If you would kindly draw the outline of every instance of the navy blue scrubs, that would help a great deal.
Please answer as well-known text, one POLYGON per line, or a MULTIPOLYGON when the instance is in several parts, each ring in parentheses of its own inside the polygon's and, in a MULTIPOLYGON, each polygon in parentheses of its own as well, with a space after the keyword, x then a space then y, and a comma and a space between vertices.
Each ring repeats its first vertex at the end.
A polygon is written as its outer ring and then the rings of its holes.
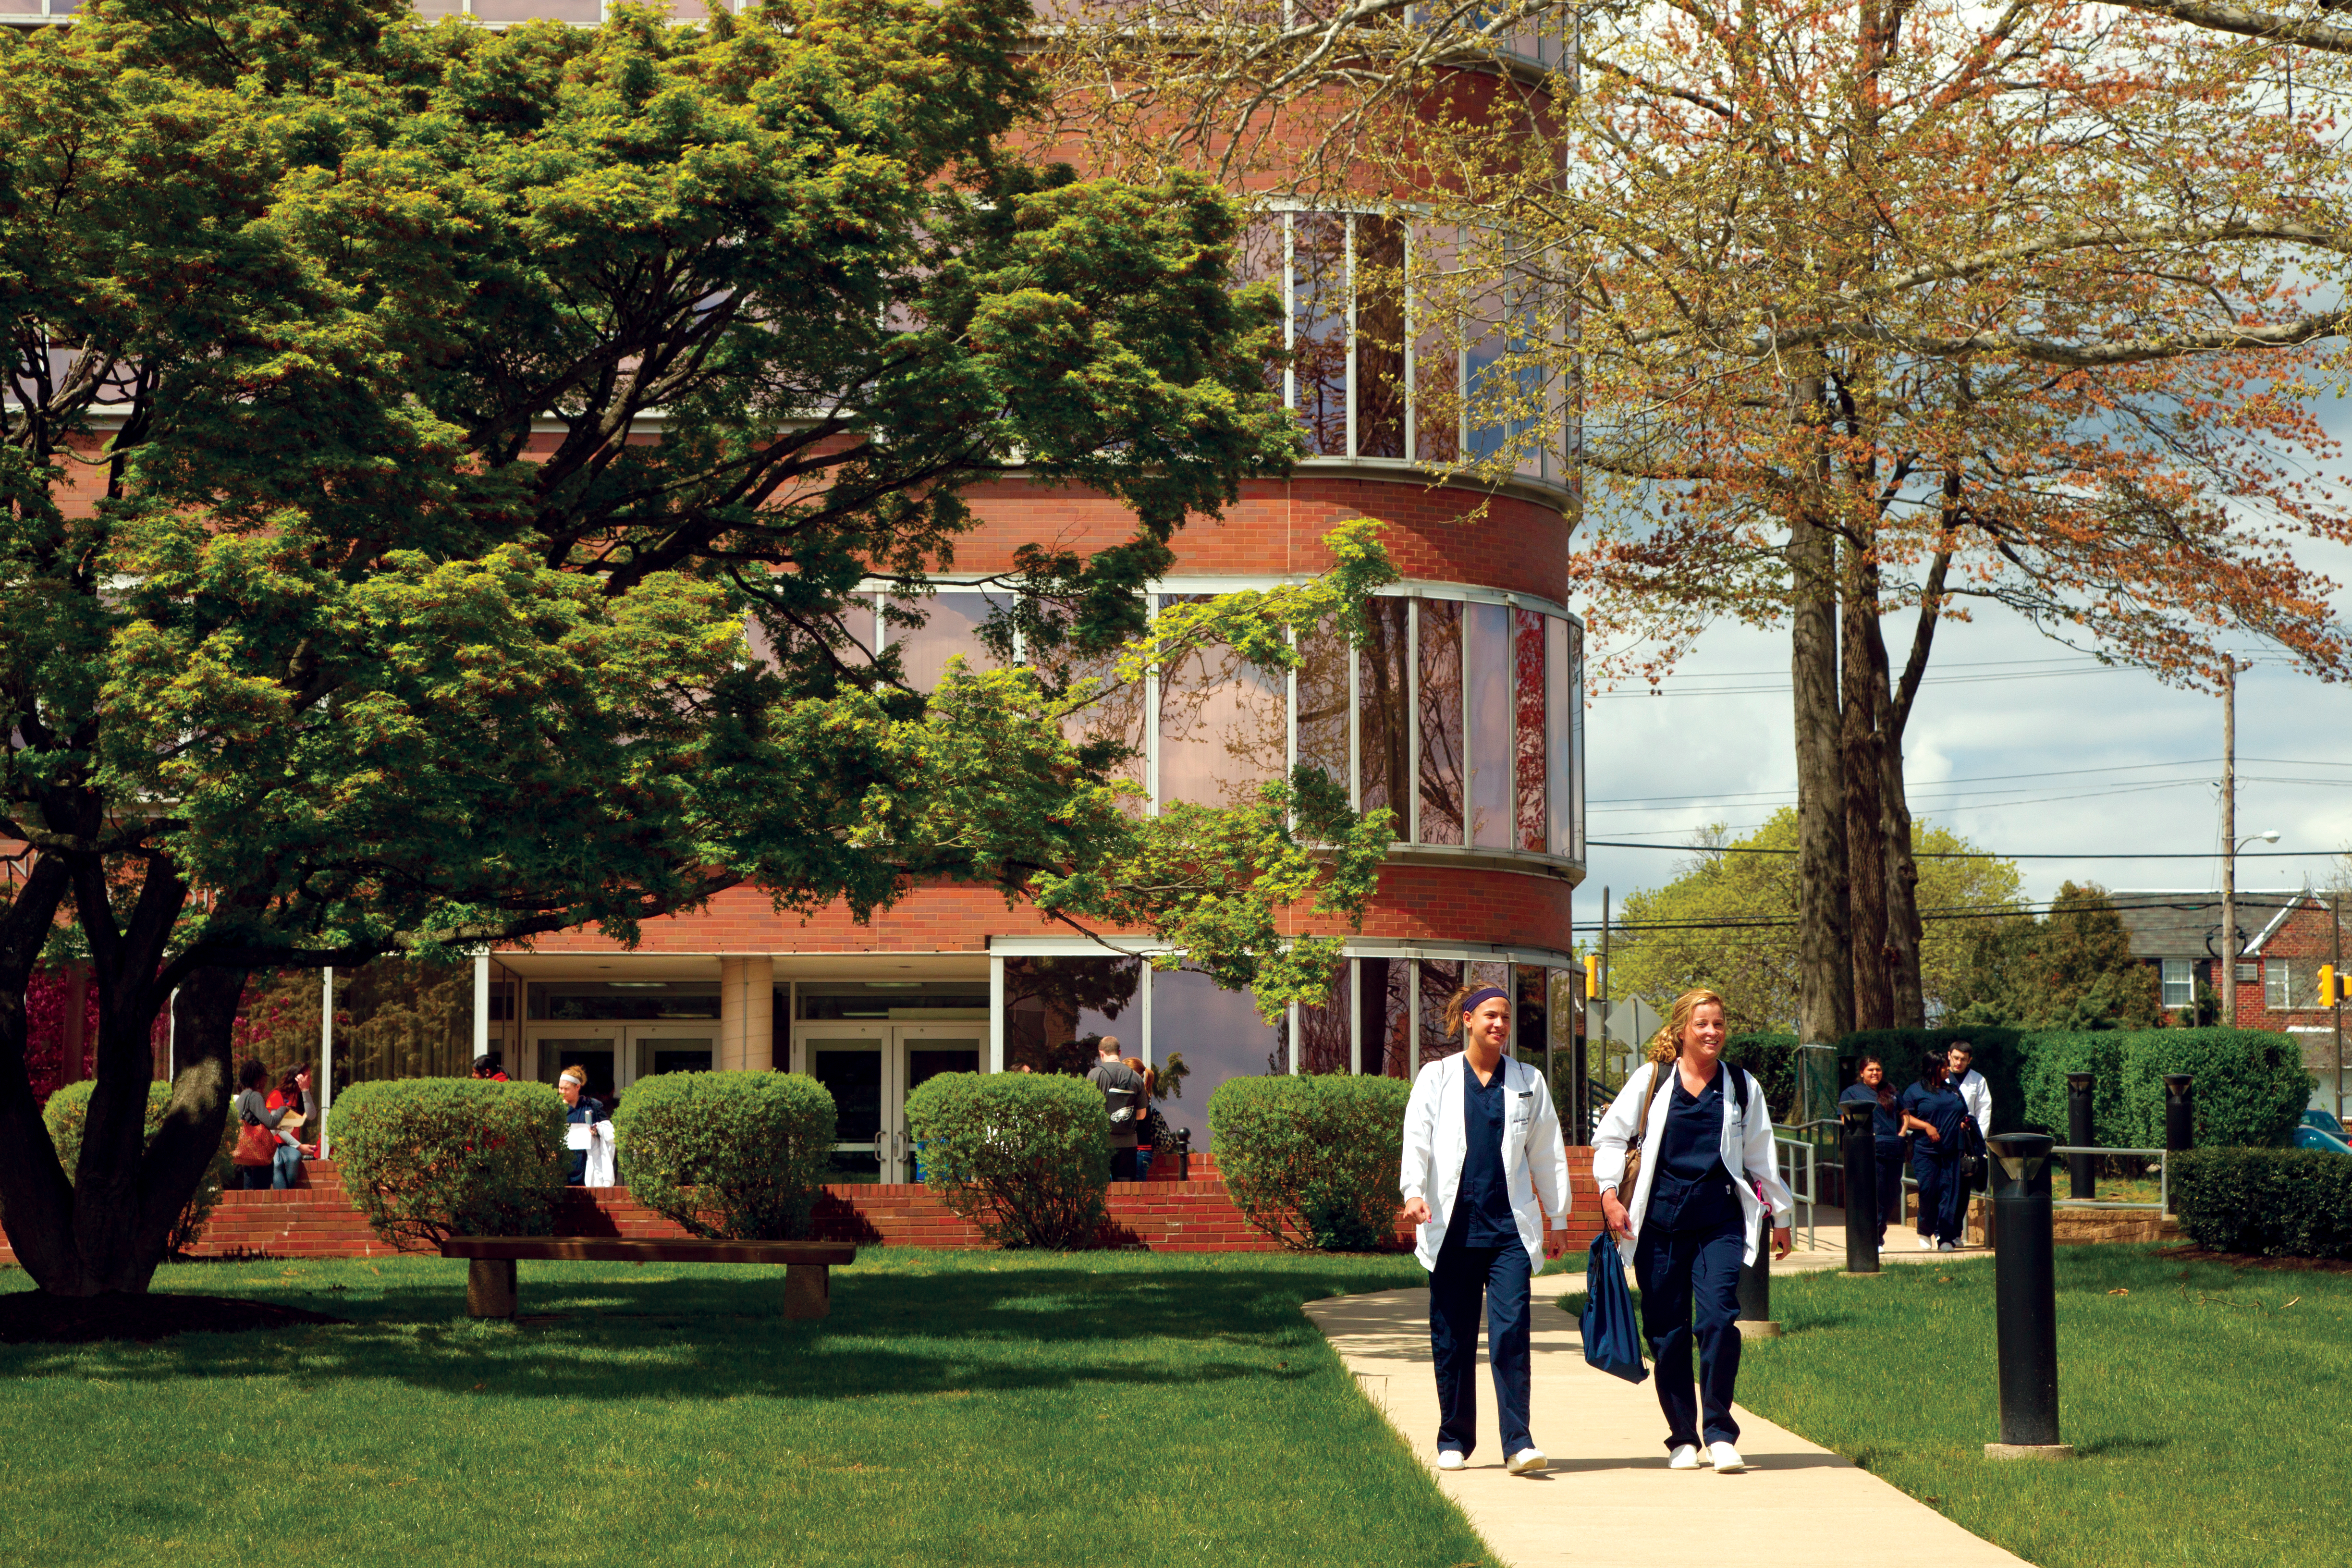
MULTIPOLYGON (((1872 1110, 1874 1149, 1877 1186, 1875 1232, 1878 1245, 1884 1246, 1887 1226, 1900 1217, 1905 1164, 1900 1103, 1882 1104, 1876 1089, 1858 1082, 1849 1087, 1841 1097, 1841 1103, 1870 1103, 1872 1110)), ((1849 1198, 1849 1223, 1853 1209, 1849 1198)))
POLYGON ((1731 1412, 1740 1354, 1738 1285, 1745 1251, 1744 1210, 1720 1152, 1728 1068, 1721 1068, 1696 1098, 1685 1089, 1678 1068, 1669 1063, 1662 1069, 1675 1074, 1665 1124, 1656 1142, 1658 1164, 1634 1258, 1644 1334, 1654 1352, 1656 1394, 1669 1428, 1667 1447, 1696 1445, 1704 1441, 1735 1443, 1739 1430, 1731 1412), (1697 1397, 1694 1397, 1690 1353, 1695 1340, 1701 1363, 1697 1397))
POLYGON ((1533 1446, 1528 1426, 1531 1380, 1529 1288, 1532 1268, 1511 1207, 1502 1142, 1507 1123, 1524 1125, 1533 1117, 1534 1093, 1510 1091, 1502 1062, 1486 1085, 1465 1060, 1464 1064, 1465 1156, 1461 1177, 1431 1280, 1430 1332, 1441 1410, 1437 1448, 1468 1455, 1474 1450, 1476 1428, 1475 1372, 1480 1306, 1486 1305, 1489 1357, 1504 1454, 1507 1457, 1533 1446))
POLYGON ((1966 1170, 1961 1124, 1969 1119, 1965 1100, 1948 1086, 1916 1082, 1901 1094, 1900 1110, 1935 1127, 1938 1139, 1914 1134, 1911 1167, 1919 1189, 1918 1234, 1924 1238, 1958 1245, 1962 1232, 1967 1198, 1966 1170))

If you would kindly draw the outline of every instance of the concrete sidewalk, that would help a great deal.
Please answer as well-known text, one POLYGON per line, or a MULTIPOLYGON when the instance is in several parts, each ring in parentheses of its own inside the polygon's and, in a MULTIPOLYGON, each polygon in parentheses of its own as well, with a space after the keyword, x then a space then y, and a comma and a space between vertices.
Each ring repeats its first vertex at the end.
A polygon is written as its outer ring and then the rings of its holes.
POLYGON ((1545 1478, 1511 1478, 1504 1470, 1483 1343, 1478 1372, 1479 1438, 1468 1468, 1450 1474, 1434 1470, 1437 1405, 1428 1345, 1426 1289, 1404 1290, 1312 1301, 1305 1309, 1373 1400, 1508 1568, 1652 1562, 1745 1568, 2028 1568, 2023 1560, 1982 1540, 1838 1456, 1739 1407, 1746 1474, 1666 1470, 1663 1421, 1651 1384, 1631 1384, 1586 1365, 1575 1321, 1558 1306, 1562 1293, 1582 1294, 1581 1267, 1535 1279, 1532 1426, 1552 1466, 1545 1478))

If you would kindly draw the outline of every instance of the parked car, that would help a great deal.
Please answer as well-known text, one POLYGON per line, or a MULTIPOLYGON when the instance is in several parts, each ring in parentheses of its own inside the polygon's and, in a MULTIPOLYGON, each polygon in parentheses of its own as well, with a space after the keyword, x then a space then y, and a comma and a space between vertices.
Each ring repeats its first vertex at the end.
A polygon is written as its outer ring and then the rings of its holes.
POLYGON ((2327 1110, 2313 1109, 2305 1111, 2294 1137, 2293 1145, 2297 1148, 2347 1154, 2352 1154, 2352 1139, 2337 1118, 2327 1110))

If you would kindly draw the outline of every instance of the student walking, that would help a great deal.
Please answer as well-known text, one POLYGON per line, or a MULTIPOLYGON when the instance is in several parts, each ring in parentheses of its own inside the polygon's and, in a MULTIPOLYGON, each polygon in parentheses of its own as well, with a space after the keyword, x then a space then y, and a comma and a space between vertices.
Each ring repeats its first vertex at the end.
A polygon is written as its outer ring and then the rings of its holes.
POLYGON ((1847 1224, 1872 1223, 1877 1245, 1883 1247, 1888 1226, 1900 1216, 1906 1161, 1902 1116, 1898 1097, 1880 1058, 1865 1055, 1861 1061, 1856 1081, 1841 1095, 1841 1103, 1867 1103, 1871 1108, 1877 1193, 1847 1195, 1847 1224))
POLYGON ((1948 1081, 1945 1056, 1931 1050, 1922 1054, 1918 1079, 1904 1091, 1899 1101, 1904 1130, 1914 1134, 1911 1164, 1918 1190, 1917 1230, 1921 1250, 1958 1250, 1967 1197, 1965 1135, 1971 1120, 1965 1101, 1948 1081))
POLYGON ((1104 1094, 1110 1135, 1112 1182, 1133 1182, 1140 1179, 1138 1171, 1139 1118, 1149 1116, 1150 1098, 1142 1076, 1129 1068, 1120 1056, 1120 1043, 1116 1037, 1104 1036, 1097 1042, 1098 1059, 1086 1076, 1104 1094))
POLYGON ((1415 1080, 1405 1114, 1401 1185, 1404 1217, 1417 1227, 1415 1256, 1430 1275, 1430 1334, 1441 1412, 1436 1445, 1440 1469, 1461 1469, 1475 1447, 1475 1365, 1482 1297, 1503 1450, 1510 1474, 1540 1473, 1549 1461, 1530 1437, 1530 1279, 1541 1267, 1545 1215, 1562 1225, 1571 1199, 1562 1131, 1541 1073, 1507 1056, 1513 1008, 1503 989, 1459 989, 1447 1003, 1447 1036, 1463 1035, 1463 1051, 1423 1067, 1415 1080))
POLYGON ((1644 1336, 1653 1350, 1657 1396, 1668 1427, 1669 1468, 1696 1469, 1702 1436, 1717 1473, 1744 1470, 1732 1410, 1741 1343, 1737 1327, 1738 1272, 1758 1257, 1759 1217, 1769 1201, 1776 1258, 1790 1251, 1793 1198, 1778 1174, 1769 1109, 1752 1075, 1720 1064, 1727 1034, 1726 1010, 1719 995, 1694 989, 1678 997, 1650 1047, 1650 1062, 1633 1073, 1604 1117, 1595 1138, 1594 1176, 1605 1218, 1614 1233, 1632 1243, 1644 1336), (1622 1199, 1630 1153, 1638 1157, 1630 1205, 1622 1199), (1690 1368, 1694 1340, 1701 1366, 1696 1398, 1690 1368))

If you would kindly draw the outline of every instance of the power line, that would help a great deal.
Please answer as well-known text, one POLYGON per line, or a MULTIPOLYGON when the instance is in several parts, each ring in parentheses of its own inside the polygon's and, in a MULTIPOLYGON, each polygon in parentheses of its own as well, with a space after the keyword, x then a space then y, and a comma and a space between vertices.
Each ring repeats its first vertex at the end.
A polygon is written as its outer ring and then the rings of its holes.
MULTIPOLYGON (((2212 859, 2219 858, 2220 850, 2191 853, 2184 852, 2121 853, 2117 852, 2028 852, 2011 854, 1989 851, 1914 851, 1913 858, 1965 858, 2079 860, 2212 859)), ((1709 854, 1796 855, 1799 850, 1738 846, 1675 845, 1586 839, 1587 847, 1642 848, 1709 854)), ((2240 859, 2259 858, 2305 858, 2316 856, 2334 857, 2344 852, 2336 850, 2241 852, 2240 859)))

